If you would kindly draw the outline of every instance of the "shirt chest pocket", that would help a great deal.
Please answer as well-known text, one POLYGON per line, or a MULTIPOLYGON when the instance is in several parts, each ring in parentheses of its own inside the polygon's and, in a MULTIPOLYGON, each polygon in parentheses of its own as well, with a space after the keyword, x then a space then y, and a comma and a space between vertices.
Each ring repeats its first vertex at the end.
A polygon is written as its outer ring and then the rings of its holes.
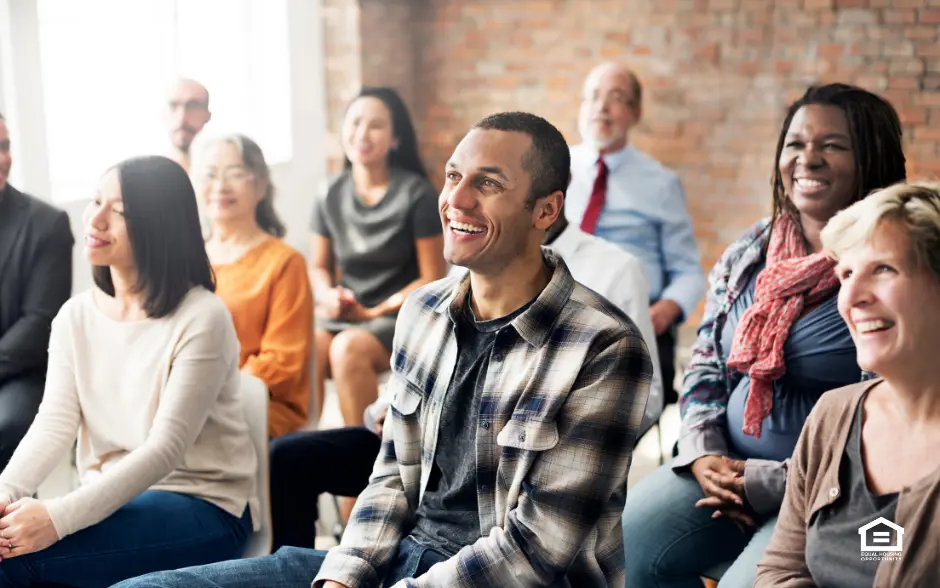
POLYGON ((517 451, 530 451, 539 452, 551 449, 557 445, 559 438, 556 422, 552 421, 524 421, 512 419, 504 427, 497 436, 497 443, 503 448, 505 454, 507 449, 517 451))
POLYGON ((392 398, 390 406, 402 417, 414 417, 418 412, 424 398, 424 394, 415 386, 402 377, 394 374, 389 382, 391 389, 392 398))
POLYGON ((543 453, 556 447, 559 440, 557 425, 552 421, 524 421, 511 419, 497 435, 497 443, 500 448, 497 469, 497 483, 506 493, 508 507, 514 505, 520 492, 525 489, 527 477, 535 462, 543 453))
POLYGON ((392 427, 397 461, 402 468, 415 468, 415 472, 410 473, 415 476, 419 475, 422 448, 421 437, 421 407, 426 403, 426 397, 420 389, 399 375, 394 373, 388 384, 392 395, 390 406, 392 427))

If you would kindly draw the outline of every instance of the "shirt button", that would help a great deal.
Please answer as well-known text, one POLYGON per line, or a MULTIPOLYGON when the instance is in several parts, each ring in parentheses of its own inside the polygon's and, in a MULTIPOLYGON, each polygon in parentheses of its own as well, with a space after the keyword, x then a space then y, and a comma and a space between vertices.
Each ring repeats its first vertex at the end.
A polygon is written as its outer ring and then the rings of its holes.
POLYGON ((501 362, 503 360, 503 356, 500 354, 495 354, 493 357, 493 361, 497 363, 501 362))
POLYGON ((489 490, 489 486, 484 484, 485 485, 481 485, 481 491, 484 492, 488 492, 489 490))
POLYGON ((483 422, 481 425, 481 426, 484 430, 488 430, 490 425, 489 424, 488 422, 483 422))
POLYGON ((526 438, 526 437, 525 433, 521 433, 519 436, 519 440, 520 442, 524 442, 526 438))
POLYGON ((829 495, 831 498, 835 498, 839 495, 839 491, 837 487, 831 487, 829 491, 829 495))

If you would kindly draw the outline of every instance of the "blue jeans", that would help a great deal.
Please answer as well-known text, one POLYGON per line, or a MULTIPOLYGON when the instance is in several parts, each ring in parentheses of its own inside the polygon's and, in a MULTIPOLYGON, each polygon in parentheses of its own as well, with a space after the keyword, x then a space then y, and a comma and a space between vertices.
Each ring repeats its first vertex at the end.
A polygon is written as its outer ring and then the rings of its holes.
POLYGON ((102 521, 65 538, 46 549, 0 562, 0 588, 25 588, 34 584, 51 584, 82 588, 108 587, 120 581, 154 571, 221 561, 242 555, 252 528, 250 515, 247 510, 241 520, 207 501, 181 494, 158 491, 146 491, 102 521))
POLYGON ((733 562, 720 581, 719 588, 749 588, 753 585, 757 566, 772 535, 777 516, 761 520, 757 529, 742 530, 727 518, 711 519, 712 509, 695 508, 695 503, 705 495, 692 473, 675 474, 668 462, 629 490, 623 517, 623 525, 627 586, 649 588, 701 588, 701 576, 716 565, 733 562))
MULTIPOLYGON (((269 587, 288 588, 309 588, 328 552, 294 547, 282 547, 275 554, 258 558, 237 560, 168 572, 159 572, 124 582, 113 588, 265 588, 269 587)), ((418 543, 409 537, 400 543, 397 555, 384 577, 384 586, 390 586, 404 578, 415 578, 425 573, 431 566, 448 558, 442 554, 418 543)))

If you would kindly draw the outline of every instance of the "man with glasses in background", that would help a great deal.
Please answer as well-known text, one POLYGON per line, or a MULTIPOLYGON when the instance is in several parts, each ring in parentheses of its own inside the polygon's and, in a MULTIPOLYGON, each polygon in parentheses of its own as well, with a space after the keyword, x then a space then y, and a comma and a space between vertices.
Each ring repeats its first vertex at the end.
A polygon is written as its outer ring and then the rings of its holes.
POLYGON ((676 327, 688 317, 704 295, 706 282, 681 182, 678 175, 628 143, 628 132, 639 122, 642 112, 642 86, 634 73, 617 63, 605 63, 596 67, 585 80, 579 118, 579 127, 583 142, 571 148, 571 180, 565 207, 567 218, 585 232, 613 242, 635 256, 643 263, 649 288, 652 319, 660 361, 665 405, 678 400, 674 388, 675 366, 676 327))
POLYGON ((209 108, 209 94, 207 89, 197 81, 190 79, 180 79, 175 82, 169 91, 167 117, 173 150, 168 156, 182 166, 189 174, 190 168, 190 149, 194 140, 211 118, 211 112, 209 108))

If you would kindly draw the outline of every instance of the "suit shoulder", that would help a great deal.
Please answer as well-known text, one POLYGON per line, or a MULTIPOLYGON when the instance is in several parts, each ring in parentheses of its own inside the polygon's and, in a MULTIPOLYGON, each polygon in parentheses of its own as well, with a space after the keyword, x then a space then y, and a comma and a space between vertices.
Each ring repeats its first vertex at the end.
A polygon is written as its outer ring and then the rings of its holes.
POLYGON ((25 212, 28 222, 34 225, 37 229, 43 230, 58 222, 68 222, 68 216, 65 211, 43 200, 28 194, 20 192, 16 192, 14 197, 18 197, 24 203, 25 212))

